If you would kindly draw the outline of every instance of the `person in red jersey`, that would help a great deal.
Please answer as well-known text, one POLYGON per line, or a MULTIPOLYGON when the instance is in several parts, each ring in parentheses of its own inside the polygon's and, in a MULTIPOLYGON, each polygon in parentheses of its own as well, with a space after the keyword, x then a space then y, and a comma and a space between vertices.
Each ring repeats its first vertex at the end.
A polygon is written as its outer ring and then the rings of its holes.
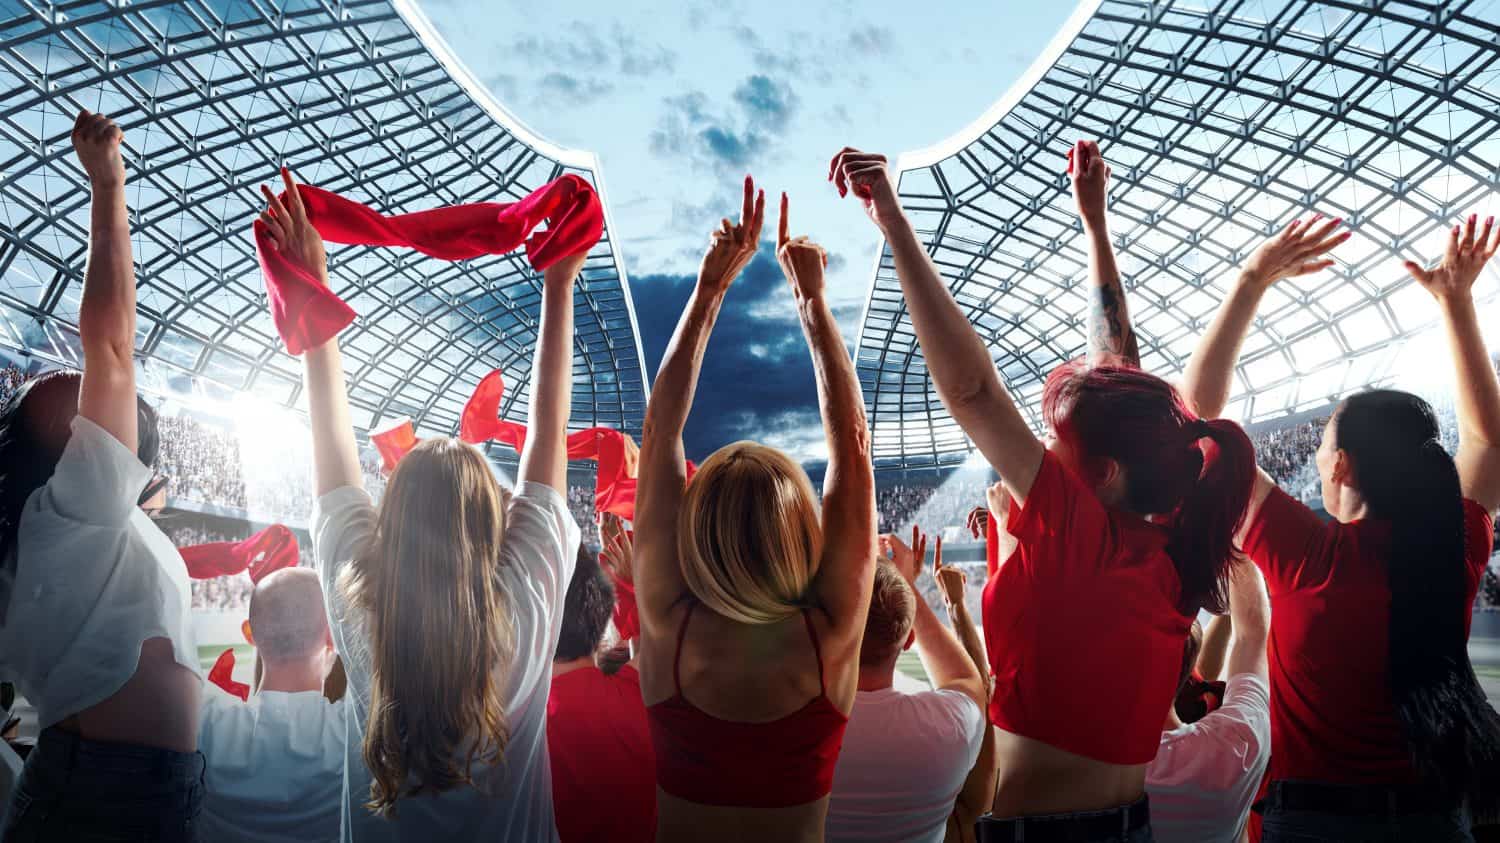
MULTIPOLYGON (((551 768, 554 812, 561 843, 583 843, 606 840, 622 843, 648 843, 655 839, 656 801, 653 754, 637 668, 629 662, 608 676, 595 662, 611 618, 615 593, 596 556, 586 549, 580 549, 574 575, 567 591, 547 707, 547 739, 551 768)), ((628 562, 614 566, 618 576, 630 577, 628 562)))
POLYGON ((829 175, 841 193, 852 191, 886 238, 912 323, 934 385, 947 410, 998 474, 1013 500, 1004 526, 1018 544, 985 585, 983 608, 985 642, 995 686, 990 707, 997 739, 998 780, 990 812, 975 826, 978 840, 1150 841, 1145 774, 1159 744, 1162 718, 1176 691, 1184 641, 1200 607, 1223 612, 1233 536, 1246 509, 1254 467, 1252 445, 1237 424, 1195 418, 1169 383, 1136 369, 1135 348, 1110 247, 1104 204, 1109 172, 1093 143, 1081 142, 1070 155, 1074 193, 1090 248, 1095 317, 1088 363, 1068 363, 1050 374, 1043 395, 1043 415, 1053 435, 1040 441, 1005 389, 983 339, 976 333, 901 207, 884 157, 846 148, 833 159, 829 175))
MULTIPOLYGON (((1500 228, 1471 216, 1449 234, 1446 253, 1434 268, 1407 262, 1408 271, 1439 305, 1458 377, 1455 393, 1459 432, 1457 457, 1445 452, 1433 408, 1415 395, 1388 389, 1364 391, 1344 399, 1327 423, 1315 460, 1330 524, 1279 488, 1264 470, 1258 473, 1243 542, 1245 550, 1265 574, 1273 604, 1269 654, 1272 701, 1272 755, 1262 802, 1262 840, 1471 840, 1466 811, 1492 812, 1500 800, 1500 716, 1489 706, 1470 665, 1466 647, 1473 600, 1493 545, 1492 515, 1500 501, 1500 386, 1480 332, 1471 288, 1500 245, 1500 228)), ((1252 255, 1189 365, 1185 391, 1201 414, 1217 415, 1226 404, 1238 351, 1265 290, 1279 280, 1316 271, 1334 263, 1323 256, 1348 235, 1333 235, 1334 222, 1294 223, 1252 255)))
POLYGON ((827 299, 824 282, 827 252, 806 238, 788 235, 786 195, 782 199, 777 253, 809 346, 829 455, 821 511, 806 472, 783 452, 752 442, 733 443, 714 452, 687 483, 682 438, 708 336, 730 284, 756 252, 765 203, 747 176, 739 225, 724 219, 703 260, 698 282, 664 355, 649 402, 640 452, 640 477, 635 528, 635 585, 641 625, 642 687, 655 749, 658 791, 658 841, 822 841, 833 773, 858 684, 860 647, 876 564, 874 480, 861 388, 827 299))

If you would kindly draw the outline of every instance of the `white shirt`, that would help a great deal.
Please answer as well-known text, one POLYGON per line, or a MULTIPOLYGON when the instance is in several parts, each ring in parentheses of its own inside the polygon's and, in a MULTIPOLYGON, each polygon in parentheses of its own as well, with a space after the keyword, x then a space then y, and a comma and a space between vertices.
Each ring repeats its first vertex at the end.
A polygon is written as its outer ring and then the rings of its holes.
POLYGON ((1150 801, 1151 824, 1155 839, 1161 843, 1179 841, 1232 843, 1239 839, 1266 768, 1270 752, 1269 691, 1267 680, 1254 674, 1240 674, 1228 679, 1223 706, 1197 722, 1163 733, 1158 754, 1147 770, 1146 790, 1150 801))
POLYGON ((539 483, 520 483, 512 499, 500 559, 500 577, 509 594, 515 638, 513 665, 496 678, 511 734, 500 765, 488 771, 475 771, 476 778, 486 777, 491 796, 467 786, 438 795, 405 796, 396 803, 394 819, 382 820, 365 809, 371 777, 362 759, 363 732, 370 704, 371 658, 361 612, 344 601, 336 583, 339 570, 348 563, 374 529, 376 511, 364 489, 342 486, 319 499, 313 512, 313 540, 336 648, 345 662, 350 702, 343 789, 342 840, 489 840, 525 843, 556 841, 545 730, 546 706, 566 589, 575 569, 580 532, 559 492, 539 483))
POLYGON ((980 751, 986 721, 978 704, 966 694, 951 690, 935 690, 912 693, 890 688, 857 693, 835 770, 825 829, 826 841, 889 841, 893 843, 942 843, 955 800, 980 751))
POLYGON ((135 674, 144 642, 157 637, 171 640, 175 661, 201 677, 202 673, 190 621, 190 588, 185 564, 170 540, 138 507, 138 498, 153 473, 115 437, 82 415, 73 417, 70 436, 51 479, 28 497, 19 522, 14 581, 1 581, 0 674, 13 678, 20 693, 35 705, 42 729, 110 698, 135 674))
POLYGON ((198 746, 205 758, 205 794, 199 822, 201 840, 228 843, 254 843, 258 841, 333 841, 339 838, 343 780, 346 700, 330 704, 319 691, 295 692, 261 691, 245 702, 212 686, 205 686, 198 746))

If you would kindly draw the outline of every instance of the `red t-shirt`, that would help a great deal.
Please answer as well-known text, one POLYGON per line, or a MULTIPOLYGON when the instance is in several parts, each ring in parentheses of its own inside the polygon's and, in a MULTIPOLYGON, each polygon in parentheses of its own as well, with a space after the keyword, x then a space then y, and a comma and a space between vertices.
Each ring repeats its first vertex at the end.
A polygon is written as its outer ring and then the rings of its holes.
POLYGON ((1134 515, 1112 511, 1047 451, 1024 505, 1012 504, 1006 528, 1018 541, 1017 549, 985 584, 982 620, 995 689, 990 708, 993 721, 1000 728, 1088 758, 1120 765, 1148 764, 1157 753, 1163 721, 1175 695, 1183 648, 1192 619, 1178 611, 1180 582, 1166 550, 1167 531, 1134 515))
POLYGON ((627 664, 611 677, 596 668, 583 668, 553 677, 547 707, 547 736, 551 769, 554 812, 561 842, 601 840, 650 843, 656 839, 656 789, 655 762, 637 670, 627 664))
MULTIPOLYGON (((1266 779, 1298 779, 1347 784, 1411 783, 1414 775, 1390 697, 1388 671, 1389 588, 1384 564, 1389 526, 1383 521, 1323 522, 1313 511, 1278 488, 1271 493, 1248 528, 1244 550, 1264 573, 1272 605, 1268 650, 1271 691, 1272 755, 1266 779)), ((1489 514, 1476 502, 1464 500, 1466 590, 1462 610, 1467 630, 1472 604, 1493 543, 1493 525, 1489 514)))

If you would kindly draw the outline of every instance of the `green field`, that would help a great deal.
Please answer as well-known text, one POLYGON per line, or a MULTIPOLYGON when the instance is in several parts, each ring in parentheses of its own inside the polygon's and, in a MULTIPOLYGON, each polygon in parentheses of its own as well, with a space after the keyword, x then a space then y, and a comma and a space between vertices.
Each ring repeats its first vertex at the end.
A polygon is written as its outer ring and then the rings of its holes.
MULTIPOLYGON (((253 646, 247 644, 240 644, 231 648, 235 651, 236 665, 236 672, 253 670, 254 654, 253 646)), ((221 646, 199 646, 198 652, 202 668, 205 672, 211 668, 216 660, 225 648, 221 646)))
POLYGON ((919 658, 914 649, 903 652, 898 658, 897 669, 909 677, 928 684, 928 678, 919 658))

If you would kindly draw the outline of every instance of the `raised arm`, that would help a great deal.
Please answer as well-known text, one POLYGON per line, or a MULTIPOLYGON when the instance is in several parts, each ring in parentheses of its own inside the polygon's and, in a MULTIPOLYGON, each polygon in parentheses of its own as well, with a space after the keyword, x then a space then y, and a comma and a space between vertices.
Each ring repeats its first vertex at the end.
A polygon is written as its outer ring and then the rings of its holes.
POLYGON ((1229 652, 1226 662, 1225 679, 1242 674, 1253 674, 1265 679, 1268 674, 1267 644, 1271 609, 1266 586, 1259 568, 1247 559, 1241 559, 1234 564, 1229 585, 1229 613, 1232 629, 1229 652))
POLYGON ((883 156, 846 148, 833 159, 829 175, 842 195, 852 190, 887 240, 911 319, 933 383, 946 408, 1019 500, 1024 501, 1042 461, 1043 449, 1003 386, 987 350, 947 288, 901 208, 883 156))
POLYGON ((574 324, 573 284, 587 257, 585 253, 568 256, 543 271, 543 291, 538 338, 533 360, 526 441, 519 459, 517 481, 543 483, 566 496, 567 449, 566 444, 567 426, 571 404, 574 324))
MULTIPOLYGON (((1349 231, 1333 233, 1342 220, 1334 219, 1320 222, 1321 215, 1307 222, 1295 220, 1251 256, 1194 352, 1187 366, 1182 387, 1183 397, 1200 417, 1211 419, 1220 417, 1228 401, 1239 352, 1265 291, 1278 280, 1313 273, 1333 266, 1334 260, 1322 256, 1351 236, 1349 231)), ((1244 525, 1249 525, 1260 506, 1275 485, 1274 480, 1263 470, 1258 470, 1244 525)))
MULTIPOLYGON (((304 376, 313 446, 315 495, 320 496, 343 486, 361 487, 362 479, 338 341, 335 336, 319 346, 308 349, 304 355, 304 376)), ((268 234, 273 248, 312 272, 322 285, 328 286, 326 254, 321 236, 308 220, 295 180, 287 168, 281 168, 286 200, 282 202, 267 186, 260 187, 269 205, 257 222, 268 234)))
POLYGON ((1213 681, 1220 679, 1233 632, 1231 615, 1227 613, 1213 617, 1203 631, 1203 640, 1196 663, 1197 672, 1206 680, 1213 681))
POLYGON ((978 673, 985 696, 980 702, 985 726, 979 753, 957 797, 955 807, 961 817, 971 821, 991 808, 995 786, 996 768, 996 736, 988 718, 988 699, 991 691, 986 650, 977 627, 969 614, 965 600, 967 583, 965 574, 959 568, 941 565, 941 539, 939 537, 934 559, 934 576, 948 612, 950 623, 965 651, 978 673))
MULTIPOLYGON (((880 544, 896 568, 911 588, 915 598, 916 609, 913 628, 918 655, 933 688, 958 691, 969 697, 983 710, 987 703, 982 643, 978 652, 980 661, 976 662, 960 641, 961 631, 946 629, 916 585, 926 553, 927 536, 914 526, 912 533, 914 542, 909 546, 893 533, 880 537, 880 544)), ((939 537, 934 556, 934 577, 941 571, 941 541, 939 537)))
POLYGON ((701 264, 697 282, 661 361, 647 407, 639 458, 639 479, 636 504, 634 572, 637 602, 644 632, 654 633, 686 590, 677 555, 677 521, 687 479, 682 434, 692 404, 706 345, 729 285, 753 257, 758 245, 764 208, 764 196, 755 192, 753 181, 746 176, 740 224, 734 226, 726 217, 712 239, 701 264))
POLYGON ((825 476, 822 509, 824 551, 813 587, 820 605, 828 612, 835 630, 844 635, 845 643, 857 644, 862 635, 873 584, 876 555, 876 527, 873 471, 862 394, 851 360, 826 299, 824 280, 827 252, 806 237, 789 237, 788 200, 783 192, 779 214, 777 259, 790 285, 812 360, 829 458, 825 476))
POLYGON ((1457 374, 1455 397, 1459 431, 1459 447, 1456 458, 1463 494, 1493 513, 1500 505, 1500 390, 1493 361, 1488 354, 1477 319, 1472 290, 1484 266, 1500 249, 1500 227, 1488 216, 1482 229, 1477 231, 1477 215, 1470 215, 1465 224, 1455 226, 1450 232, 1444 257, 1438 265, 1428 270, 1409 260, 1405 266, 1419 284, 1437 299, 1457 374))
POLYGON ((1126 297, 1117 267, 1107 219, 1107 197, 1110 169, 1101 156, 1097 144, 1090 141, 1078 141, 1070 151, 1068 168, 1075 200, 1088 244, 1091 291, 1091 304, 1088 324, 1090 365, 1123 365, 1139 367, 1140 359, 1137 339, 1130 320, 1126 297))
POLYGON ((84 111, 79 113, 70 139, 91 186, 90 242, 79 316, 79 332, 85 358, 79 398, 79 413, 111 434, 132 453, 138 448, 137 405, 133 359, 136 319, 136 293, 125 190, 125 171, 120 150, 124 134, 108 117, 84 111))

